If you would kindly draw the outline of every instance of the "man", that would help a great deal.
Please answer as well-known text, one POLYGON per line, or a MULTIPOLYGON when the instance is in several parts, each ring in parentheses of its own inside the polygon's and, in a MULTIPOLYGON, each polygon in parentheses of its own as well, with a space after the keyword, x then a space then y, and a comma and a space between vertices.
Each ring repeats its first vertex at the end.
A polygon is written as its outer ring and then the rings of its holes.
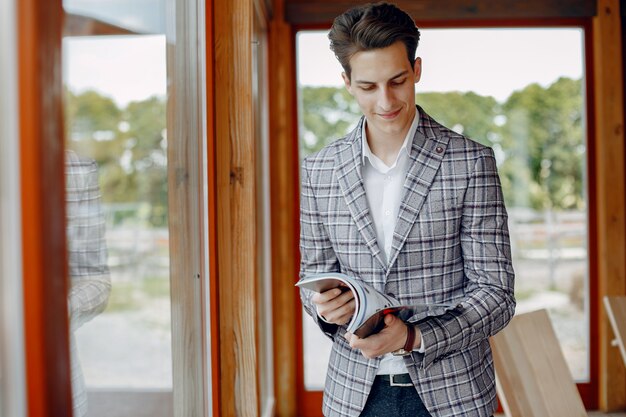
POLYGON ((318 294, 302 289, 301 295, 304 307, 333 342, 324 393, 324 415, 333 416, 490 416, 497 407, 493 364, 488 338, 504 328, 514 313, 513 274, 505 208, 492 150, 441 126, 415 104, 415 85, 421 77, 422 59, 414 57, 420 35, 411 17, 393 5, 383 3, 356 7, 336 18, 329 36, 332 49, 344 69, 343 80, 364 114, 355 130, 303 161, 301 197, 301 277, 314 273, 337 271, 359 278, 383 292, 392 294, 403 303, 458 303, 457 309, 435 317, 416 317, 406 323, 389 314, 381 332, 363 339, 347 333, 345 326, 355 310, 352 295, 337 288, 318 294))

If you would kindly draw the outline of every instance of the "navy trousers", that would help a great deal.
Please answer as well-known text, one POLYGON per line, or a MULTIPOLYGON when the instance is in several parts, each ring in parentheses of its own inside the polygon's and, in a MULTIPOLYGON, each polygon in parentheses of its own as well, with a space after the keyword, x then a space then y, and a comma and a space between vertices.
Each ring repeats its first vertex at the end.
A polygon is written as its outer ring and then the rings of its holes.
POLYGON ((376 377, 364 409, 361 414, 361 417, 432 417, 424 405, 414 387, 404 387, 390 386, 389 381, 383 381, 380 377, 376 377))

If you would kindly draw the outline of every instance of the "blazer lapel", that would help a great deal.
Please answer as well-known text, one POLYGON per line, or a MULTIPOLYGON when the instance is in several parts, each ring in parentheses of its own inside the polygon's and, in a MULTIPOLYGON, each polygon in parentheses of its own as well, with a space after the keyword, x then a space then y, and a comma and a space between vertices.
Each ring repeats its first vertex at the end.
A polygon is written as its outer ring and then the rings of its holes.
POLYGON ((411 160, 403 188, 403 197, 399 207, 398 216, 392 242, 392 246, 386 273, 387 275, 397 258, 418 215, 441 164, 449 139, 447 135, 442 134, 436 123, 418 106, 420 120, 413 141, 410 154, 411 160))
POLYGON ((335 159, 335 163, 338 181, 351 215, 357 227, 372 255, 375 258, 386 273, 387 264, 384 262, 380 248, 377 242, 376 234, 365 191, 362 174, 362 148, 361 139, 362 125, 364 118, 362 117, 356 128, 350 135, 345 146, 337 152, 335 159))

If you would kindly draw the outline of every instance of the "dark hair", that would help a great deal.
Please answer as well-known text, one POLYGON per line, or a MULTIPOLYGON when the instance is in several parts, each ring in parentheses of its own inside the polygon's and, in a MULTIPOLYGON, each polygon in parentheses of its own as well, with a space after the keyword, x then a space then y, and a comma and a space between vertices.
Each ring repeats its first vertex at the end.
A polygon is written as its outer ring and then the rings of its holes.
POLYGON ((330 40, 330 47, 348 76, 351 76, 350 58, 357 52, 387 47, 399 41, 404 43, 409 61, 413 65, 415 61, 415 53, 419 42, 420 34, 418 29, 410 16, 393 4, 382 2, 374 4, 367 4, 352 8, 335 18, 334 22, 328 36, 330 40))

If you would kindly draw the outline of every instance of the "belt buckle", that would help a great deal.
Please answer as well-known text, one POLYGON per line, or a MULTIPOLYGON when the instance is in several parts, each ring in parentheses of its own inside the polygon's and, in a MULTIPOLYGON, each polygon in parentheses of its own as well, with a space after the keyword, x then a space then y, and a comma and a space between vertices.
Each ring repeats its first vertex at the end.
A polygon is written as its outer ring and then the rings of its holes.
POLYGON ((395 375, 391 374, 393 375, 390 375, 390 386, 395 387, 413 387, 413 386, 412 382, 408 383, 396 382, 394 380, 395 375))

